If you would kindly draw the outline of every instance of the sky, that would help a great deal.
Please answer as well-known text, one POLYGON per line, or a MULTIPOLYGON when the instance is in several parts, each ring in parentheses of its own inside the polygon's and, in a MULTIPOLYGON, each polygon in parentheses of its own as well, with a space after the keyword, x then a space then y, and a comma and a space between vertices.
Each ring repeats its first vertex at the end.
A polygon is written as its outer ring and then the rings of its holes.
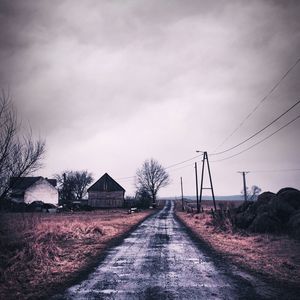
MULTIPOLYGON (((300 189, 299 119, 262 143, 243 153, 229 159, 221 160, 244 150, 286 124, 300 114, 300 104, 259 135, 243 145, 220 155, 212 154, 234 146, 265 126, 300 99, 300 63, 295 64, 300 57, 300 1, 237 1, 125 0, 121 1, 71 0, 36 1, 30 0, 0 0, 0 88, 9 92, 25 129, 29 123, 35 135, 46 140, 46 154, 43 168, 36 174, 48 177, 66 170, 87 170, 93 173, 95 180, 107 172, 125 188, 128 196, 135 194, 134 175, 145 159, 154 158, 165 167, 188 160, 184 163, 168 169, 172 183, 160 191, 159 196, 180 196, 180 177, 183 177, 184 195, 195 195, 195 177, 194 162, 198 163, 200 178, 201 156, 194 159, 197 150, 208 151, 215 195, 241 194, 243 177, 237 171, 250 171, 246 177, 248 186, 257 185, 263 190, 276 192, 283 187, 290 186, 300 189), (230 138, 223 142, 260 102, 259 107, 230 138), (294 67, 275 90, 261 102, 279 80, 294 65, 294 67)), ((206 173, 204 183, 208 185, 206 173)))

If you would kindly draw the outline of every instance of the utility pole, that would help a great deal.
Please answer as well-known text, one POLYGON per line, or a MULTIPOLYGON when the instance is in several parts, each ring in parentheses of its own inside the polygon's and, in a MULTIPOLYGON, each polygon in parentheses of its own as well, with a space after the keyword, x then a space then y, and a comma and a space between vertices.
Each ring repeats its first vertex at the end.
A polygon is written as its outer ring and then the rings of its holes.
POLYGON ((184 207, 183 192, 183 184, 182 177, 180 177, 181 183, 181 193, 182 207, 182 211, 184 211, 184 207))
POLYGON ((248 172, 250 171, 239 171, 238 173, 242 174, 243 178, 243 182, 244 196, 244 201, 247 201, 247 193, 246 178, 246 174, 250 173, 248 172))
POLYGON ((196 187, 196 192, 197 208, 197 213, 201 212, 200 211, 199 201, 198 188, 198 182, 197 167, 197 162, 195 162, 195 171, 196 187))
MULTIPOLYGON (((200 196, 200 203, 201 205, 202 197, 202 192, 204 189, 208 189, 211 190, 213 202, 214 207, 215 211, 217 210, 216 206, 214 190, 213 188, 211 172, 208 157, 208 155, 206 151, 203 152, 202 169, 201 179, 200 196), (210 187, 205 188, 203 187, 204 173, 205 163, 206 161, 209 177, 210 187)), ((199 152, 201 151, 196 151, 199 152)))

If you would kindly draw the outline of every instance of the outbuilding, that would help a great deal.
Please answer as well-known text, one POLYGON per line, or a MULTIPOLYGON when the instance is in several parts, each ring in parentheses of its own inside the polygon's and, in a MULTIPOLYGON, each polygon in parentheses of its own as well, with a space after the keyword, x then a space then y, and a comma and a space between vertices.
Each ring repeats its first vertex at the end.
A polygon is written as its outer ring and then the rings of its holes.
POLYGON ((92 207, 99 208, 119 208, 124 207, 124 201, 125 189, 111 177, 106 173, 102 177, 91 186, 88 190, 88 205, 92 207))

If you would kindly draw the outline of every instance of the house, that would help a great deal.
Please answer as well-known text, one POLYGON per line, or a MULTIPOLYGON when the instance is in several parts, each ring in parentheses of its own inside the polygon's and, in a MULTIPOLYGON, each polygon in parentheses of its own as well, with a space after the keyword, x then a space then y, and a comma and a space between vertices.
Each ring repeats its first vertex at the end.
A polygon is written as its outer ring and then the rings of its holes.
POLYGON ((17 178, 13 177, 10 181, 10 191, 11 189, 10 196, 11 200, 18 203, 24 203, 29 204, 35 201, 43 201, 41 202, 57 205, 58 203, 58 191, 56 188, 56 179, 48 179, 40 176, 38 177, 23 177, 17 178))
POLYGON ((124 199, 125 189, 120 185, 111 177, 106 173, 102 177, 91 186, 88 190, 88 205, 92 207, 101 208, 119 208, 124 206, 124 199))

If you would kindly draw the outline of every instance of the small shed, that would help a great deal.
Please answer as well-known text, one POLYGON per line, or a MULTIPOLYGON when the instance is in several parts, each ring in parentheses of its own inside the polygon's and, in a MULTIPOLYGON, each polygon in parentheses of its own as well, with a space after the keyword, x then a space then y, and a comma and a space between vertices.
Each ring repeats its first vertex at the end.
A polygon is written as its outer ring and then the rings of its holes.
POLYGON ((19 177, 21 178, 12 177, 10 180, 10 191, 11 189, 10 197, 12 201, 20 203, 24 203, 29 204, 35 201, 41 201, 45 203, 48 203, 56 205, 58 204, 58 191, 56 188, 57 183, 55 179, 49 179, 39 176, 37 177, 19 177))
POLYGON ((120 208, 124 206, 124 201, 125 189, 106 173, 102 177, 91 186, 88 190, 88 205, 92 207, 99 208, 120 208))

